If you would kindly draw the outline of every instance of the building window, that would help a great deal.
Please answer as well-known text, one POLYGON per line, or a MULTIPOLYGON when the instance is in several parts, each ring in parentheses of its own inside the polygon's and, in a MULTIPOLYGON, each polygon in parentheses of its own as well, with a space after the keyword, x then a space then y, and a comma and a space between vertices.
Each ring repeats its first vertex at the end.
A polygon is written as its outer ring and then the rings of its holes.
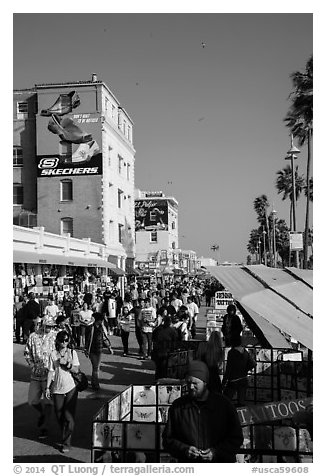
POLYGON ((152 222, 156 222, 156 212, 154 211, 150 211, 150 221, 152 222))
POLYGON ((111 166, 112 160, 112 151, 114 149, 110 146, 108 146, 108 165, 111 166))
POLYGON ((26 102, 17 102, 17 119, 24 119, 28 117, 28 103, 26 102))
POLYGON ((122 198, 123 190, 122 192, 119 188, 118 191, 118 208, 122 208, 122 198))
POLYGON ((127 180, 130 180, 130 165, 131 164, 127 163, 127 180))
POLYGON ((122 239, 123 227, 125 225, 119 224, 118 225, 118 233, 119 243, 122 243, 122 239))
POLYGON ((115 120, 116 112, 116 107, 112 104, 111 115, 113 120, 114 118, 115 120))
POLYGON ((175 242, 172 242, 172 249, 175 249, 175 242))
POLYGON ((18 146, 14 146, 13 149, 13 166, 22 166, 23 164, 23 154, 22 147, 18 146))
POLYGON ((23 190, 23 186, 20 184, 14 184, 13 187, 13 204, 16 205, 23 205, 24 197, 23 190))
POLYGON ((60 200, 63 201, 72 201, 73 199, 73 185, 72 180, 62 180, 60 183, 60 200))
POLYGON ((68 217, 61 219, 61 234, 63 235, 69 233, 70 233, 70 236, 73 236, 73 219, 69 217, 68 217))
POLYGON ((109 107, 109 103, 110 105, 108 98, 105 98, 105 113, 108 113, 109 107))
POLYGON ((127 137, 130 142, 131 140, 131 128, 128 124, 127 135, 127 137))
POLYGON ((156 231, 152 231, 150 235, 150 242, 153 243, 157 243, 157 233, 156 231))
POLYGON ((171 227, 174 231, 175 227, 175 223, 174 220, 171 224, 171 227))
POLYGON ((126 122, 124 119, 123 124, 123 134, 126 135, 126 122))
POLYGON ((120 175, 122 173, 123 159, 122 157, 118 155, 118 171, 120 175))

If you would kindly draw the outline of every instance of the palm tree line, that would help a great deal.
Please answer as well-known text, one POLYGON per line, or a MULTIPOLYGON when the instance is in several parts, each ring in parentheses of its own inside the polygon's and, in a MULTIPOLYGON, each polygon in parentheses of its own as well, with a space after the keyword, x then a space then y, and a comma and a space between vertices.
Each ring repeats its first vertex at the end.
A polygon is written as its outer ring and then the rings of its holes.
MULTIPOLYGON (((308 61, 303 72, 298 71, 291 74, 293 89, 289 97, 292 103, 284 120, 293 137, 297 139, 300 146, 307 145, 307 158, 306 175, 299 174, 299 167, 295 165, 295 197, 293 197, 292 182, 292 172, 290 164, 276 172, 276 189, 278 194, 282 194, 282 200, 290 200, 289 229, 284 219, 274 220, 273 212, 269 212, 270 205, 266 195, 261 195, 254 200, 254 209, 257 215, 259 227, 251 231, 247 247, 248 251, 252 254, 257 254, 257 249, 259 245, 259 261, 271 266, 273 265, 273 243, 272 230, 275 225, 276 251, 281 258, 283 266, 290 264, 291 258, 289 250, 289 231, 293 229, 293 202, 297 203, 303 191, 306 198, 305 228, 303 235, 303 268, 308 268, 311 263, 308 259, 308 251, 310 246, 312 251, 312 230, 310 226, 310 204, 313 200, 313 179, 310 175, 312 156, 313 108, 313 57, 311 56, 308 61), (262 241, 265 251, 263 259, 261 249, 262 241)), ((250 261, 250 255, 247 260, 250 261)))

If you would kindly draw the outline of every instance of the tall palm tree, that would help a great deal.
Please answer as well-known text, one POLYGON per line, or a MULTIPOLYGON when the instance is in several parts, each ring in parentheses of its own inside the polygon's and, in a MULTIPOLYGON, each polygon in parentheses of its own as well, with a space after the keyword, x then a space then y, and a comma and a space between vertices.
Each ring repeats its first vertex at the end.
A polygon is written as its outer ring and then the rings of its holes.
POLYGON ((304 188, 304 193, 307 198, 309 193, 309 201, 312 202, 313 202, 313 179, 311 176, 309 180, 309 186, 307 183, 304 188))
POLYGON ((297 71, 291 74, 293 90, 290 96, 292 103, 287 115, 284 120, 295 137, 297 137, 301 146, 307 143, 307 161, 306 182, 307 186, 306 201, 305 237, 304 244, 304 268, 307 268, 308 262, 308 236, 310 212, 310 171, 312 156, 311 145, 312 147, 313 121, 313 57, 311 56, 307 62, 304 72, 297 71))
POLYGON ((257 214, 257 218, 260 225, 266 229, 267 233, 268 250, 269 249, 271 249, 271 241, 270 243, 271 238, 269 222, 268 217, 268 209, 270 205, 267 196, 264 194, 255 199, 254 202, 254 209, 257 214))
MULTIPOLYGON (((293 201, 292 178, 292 170, 290 165, 287 166, 277 172, 276 186, 278 194, 283 194, 282 199, 283 200, 290 198, 291 203, 290 208, 290 230, 292 230, 293 208, 293 201)), ((295 168, 295 201, 297 201, 306 185, 304 177, 298 173, 298 165, 295 168)))

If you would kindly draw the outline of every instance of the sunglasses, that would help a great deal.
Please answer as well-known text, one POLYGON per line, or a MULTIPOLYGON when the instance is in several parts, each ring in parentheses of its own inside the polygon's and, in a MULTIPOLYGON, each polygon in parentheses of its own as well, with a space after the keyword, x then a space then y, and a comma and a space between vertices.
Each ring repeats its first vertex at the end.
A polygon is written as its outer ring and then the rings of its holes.
POLYGON ((60 343, 69 342, 69 338, 65 338, 65 339, 59 341, 60 343))

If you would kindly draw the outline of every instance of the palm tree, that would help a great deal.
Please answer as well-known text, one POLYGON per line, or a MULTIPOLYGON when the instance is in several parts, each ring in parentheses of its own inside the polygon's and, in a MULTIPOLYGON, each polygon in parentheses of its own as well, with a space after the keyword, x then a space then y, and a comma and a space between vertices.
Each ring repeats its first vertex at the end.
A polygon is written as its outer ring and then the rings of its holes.
POLYGON ((255 199, 254 202, 254 209, 258 216, 258 221, 260 225, 266 229, 267 233, 267 237, 268 249, 271 249, 271 244, 270 242, 271 238, 269 222, 268 217, 268 209, 270 205, 267 196, 263 194, 255 199))
POLYGON ((309 186, 307 183, 304 188, 304 193, 307 198, 309 192, 309 201, 312 202, 313 202, 313 179, 311 176, 309 180, 309 186))
POLYGON ((290 96, 292 103, 287 115, 284 120, 294 136, 298 138, 301 146, 307 143, 307 160, 306 183, 307 188, 306 199, 305 239, 304 240, 304 268, 307 268, 308 262, 308 237, 310 210, 310 171, 312 155, 311 152, 311 147, 313 128, 313 57, 311 56, 307 62, 304 72, 297 71, 291 74, 293 90, 290 96))
MULTIPOLYGON (((283 200, 290 198, 291 203, 290 208, 290 230, 292 230, 293 204, 292 179, 292 170, 290 165, 287 166, 277 172, 276 186, 278 194, 283 194, 282 199, 283 200)), ((295 168, 295 195, 296 195, 295 199, 296 201, 300 198, 301 193, 306 186, 304 177, 298 173, 298 165, 295 168)))

